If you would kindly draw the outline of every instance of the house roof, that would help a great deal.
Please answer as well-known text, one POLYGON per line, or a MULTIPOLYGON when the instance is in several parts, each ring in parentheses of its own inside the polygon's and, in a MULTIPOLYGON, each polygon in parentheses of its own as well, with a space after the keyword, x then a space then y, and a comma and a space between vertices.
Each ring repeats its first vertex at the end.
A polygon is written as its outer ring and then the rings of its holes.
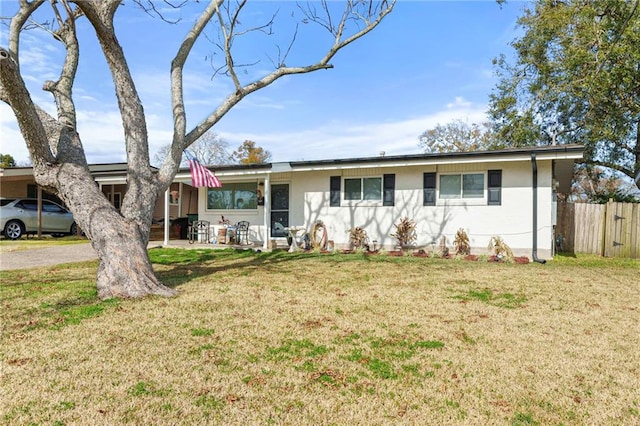
MULTIPOLYGON (((444 164, 508 161, 528 161, 534 153, 539 160, 556 160, 555 172, 570 178, 574 161, 583 157, 584 147, 580 145, 556 145, 554 146, 509 148, 500 150, 444 153, 425 153, 419 154, 352 158, 268 163, 260 164, 207 166, 221 177, 234 178, 241 178, 254 175, 258 177, 268 173, 343 169, 368 167, 395 167, 412 165, 414 166, 444 164)), ((105 183, 124 183, 127 169, 127 163, 89 164, 89 168, 96 180, 105 183)), ((32 167, 19 167, 17 168, 0 169, 0 176, 5 178, 15 176, 32 176, 32 167)), ((187 181, 191 178, 189 168, 179 168, 175 181, 187 181)))
MULTIPOLYGON (((553 159, 561 159, 573 160, 582 158, 584 149, 583 145, 556 145, 554 146, 530 147, 512 148, 499 150, 464 152, 442 153, 428 153, 405 155, 367 157, 336 159, 299 161, 244 165, 224 165, 207 167, 223 175, 251 174, 257 171, 266 172, 321 170, 327 170, 358 167, 395 167, 405 165, 418 165, 475 162, 500 161, 516 161, 529 160, 534 152, 538 159, 544 160, 553 159)), ((189 168, 181 168, 178 172, 189 173, 189 168)))
POLYGON ((428 153, 409 155, 385 156, 341 159, 293 162, 289 163, 293 169, 307 169, 312 168, 316 170, 321 169, 346 168, 353 166, 367 165, 367 167, 393 167, 401 165, 417 165, 496 161, 514 161, 529 160, 532 154, 536 154, 537 159, 580 159, 583 155, 584 147, 580 145, 557 145, 553 146, 512 148, 499 150, 443 153, 428 153))

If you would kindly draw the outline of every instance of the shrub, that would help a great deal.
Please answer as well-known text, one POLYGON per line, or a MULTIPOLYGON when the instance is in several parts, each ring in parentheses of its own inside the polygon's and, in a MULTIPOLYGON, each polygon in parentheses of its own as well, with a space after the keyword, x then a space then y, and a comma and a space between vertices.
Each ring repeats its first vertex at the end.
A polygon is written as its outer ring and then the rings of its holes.
POLYGON ((361 227, 356 227, 348 230, 349 236, 349 242, 352 249, 368 249, 369 245, 369 240, 366 231, 361 227))
POLYGON ((513 253, 511 249, 504 241, 501 237, 497 236, 492 236, 488 245, 488 250, 495 256, 500 259, 505 258, 513 258, 513 253))
POLYGON ((416 223, 412 220, 407 217, 403 217, 398 224, 395 224, 396 232, 389 235, 397 239, 399 247, 404 248, 410 246, 416 240, 416 236, 415 229, 416 223))
POLYGON ((470 249, 469 238, 467 234, 463 228, 460 228, 456 233, 454 241, 454 246, 456 251, 456 255, 461 255, 465 256, 470 254, 470 249))

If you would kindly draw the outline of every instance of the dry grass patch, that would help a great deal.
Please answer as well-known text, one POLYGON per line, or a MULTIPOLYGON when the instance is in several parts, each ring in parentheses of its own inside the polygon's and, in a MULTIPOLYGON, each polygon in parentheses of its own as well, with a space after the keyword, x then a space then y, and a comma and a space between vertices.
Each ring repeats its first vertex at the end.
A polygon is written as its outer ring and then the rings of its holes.
POLYGON ((150 252, 160 278, 179 289, 178 297, 99 302, 92 287, 96 262, 74 265, 66 269, 49 268, 1 273, 2 367, 0 418, 2 424, 324 424, 636 424, 640 422, 638 308, 638 262, 589 258, 559 259, 546 265, 520 265, 387 256, 333 255, 154 249, 150 252))

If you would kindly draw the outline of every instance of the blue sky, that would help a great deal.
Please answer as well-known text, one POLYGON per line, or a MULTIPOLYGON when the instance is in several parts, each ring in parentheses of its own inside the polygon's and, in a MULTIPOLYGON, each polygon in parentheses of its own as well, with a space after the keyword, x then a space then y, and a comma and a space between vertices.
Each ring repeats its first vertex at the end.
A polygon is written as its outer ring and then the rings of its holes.
MULTIPOLYGON (((509 44, 516 36, 516 21, 525 3, 512 1, 500 6, 493 1, 399 1, 393 12, 372 32, 341 51, 332 61, 333 69, 285 77, 274 84, 247 97, 215 126, 214 131, 234 148, 248 138, 271 152, 273 161, 284 161, 375 156, 384 151, 388 155, 419 153, 418 137, 426 129, 458 119, 470 122, 484 121, 489 95, 496 83, 491 60, 501 54, 512 55, 509 44)), ((147 116, 152 157, 159 147, 170 142, 172 133, 168 67, 176 49, 193 20, 197 5, 169 15, 182 18, 181 24, 171 26, 149 16, 129 5, 117 13, 117 35, 127 55, 147 116)), ((80 23, 81 61, 74 96, 78 112, 78 125, 89 163, 125 162, 122 128, 110 75, 98 46, 86 23, 80 23)), ((241 74, 248 81, 271 69, 278 41, 284 46, 292 33, 291 2, 251 1, 244 23, 263 22, 278 8, 276 36, 237 41, 240 62, 259 62, 241 74)), ((232 88, 230 82, 221 76, 214 77, 209 60, 214 49, 206 41, 196 45, 185 72, 185 93, 189 125, 193 126, 214 110, 232 88)), ((60 61, 60 47, 46 33, 30 31, 23 34, 21 66, 34 100, 51 112, 55 111, 49 95, 40 89, 45 79, 55 79, 60 61)), ((286 65, 304 65, 319 58, 331 40, 315 27, 303 25, 286 65)), ((27 161, 28 154, 10 109, 4 103, 0 108, 0 152, 12 154, 18 162, 27 161)), ((17 1, 2 1, 0 16, 11 16, 17 7, 17 1)), ((2 26, 1 45, 7 46, 7 28, 2 26)))

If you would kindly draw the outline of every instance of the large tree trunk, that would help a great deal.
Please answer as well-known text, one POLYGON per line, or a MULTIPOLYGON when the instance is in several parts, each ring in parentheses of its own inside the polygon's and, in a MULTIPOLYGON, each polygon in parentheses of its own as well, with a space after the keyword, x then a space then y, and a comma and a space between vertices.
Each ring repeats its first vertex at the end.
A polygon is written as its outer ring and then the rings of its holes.
MULTIPOLYGON (((116 210, 93 180, 86 166, 66 164, 55 168, 55 174, 61 197, 70 208, 78 224, 90 240, 100 262, 97 273, 97 284, 98 294, 101 299, 116 297, 127 298, 135 298, 150 295, 172 296, 176 294, 175 290, 165 286, 157 279, 148 256, 147 249, 152 212, 156 201, 155 191, 151 182, 142 183, 140 176, 131 180, 139 181, 134 185, 128 185, 136 188, 137 197, 126 197, 128 215, 116 210)), ((42 173, 41 179, 52 173, 42 173)))
POLYGON ((57 22, 50 31, 63 44, 66 52, 58 81, 45 81, 43 88, 53 95, 57 108, 56 118, 33 103, 20 71, 18 55, 22 30, 44 0, 20 1, 20 11, 11 19, 8 49, 0 47, 0 99, 13 109, 33 162, 36 182, 60 197, 71 210, 77 223, 90 239, 100 261, 97 277, 99 297, 139 297, 147 295, 173 296, 176 291, 161 284, 156 278, 147 254, 147 246, 154 205, 159 196, 169 187, 179 167, 182 152, 215 125, 246 96, 271 84, 285 75, 301 74, 334 67, 329 63, 338 52, 376 27, 393 8, 395 0, 376 2, 348 2, 340 19, 333 23, 329 6, 324 3, 319 16, 315 7, 301 9, 306 20, 317 23, 329 31, 336 38, 318 62, 303 66, 287 67, 284 62, 258 80, 240 79, 231 49, 234 39, 238 36, 271 27, 271 23, 244 31, 234 30, 240 12, 246 2, 224 6, 222 0, 212 1, 206 6, 181 44, 171 65, 171 89, 174 129, 170 153, 158 171, 151 169, 149 158, 149 138, 145 114, 123 50, 115 34, 114 15, 122 0, 50 2, 57 22), (95 184, 89 170, 76 124, 76 110, 72 93, 80 55, 75 22, 80 17, 85 17, 94 30, 112 75, 123 126, 127 163, 127 188, 120 211, 113 207, 95 184), (219 106, 188 133, 183 88, 183 68, 196 41, 215 16, 223 33, 223 39, 218 46, 224 53, 223 66, 214 71, 230 76, 234 87, 219 106), (354 25, 352 31, 344 30, 351 19, 362 25, 354 25))
POLYGON ((115 297, 132 298, 150 295, 173 296, 177 291, 161 284, 155 275, 148 256, 146 238, 142 237, 136 224, 121 217, 118 219, 112 220, 102 229, 93 231, 92 245, 98 254, 100 262, 97 273, 97 282, 98 296, 102 299, 115 297))

